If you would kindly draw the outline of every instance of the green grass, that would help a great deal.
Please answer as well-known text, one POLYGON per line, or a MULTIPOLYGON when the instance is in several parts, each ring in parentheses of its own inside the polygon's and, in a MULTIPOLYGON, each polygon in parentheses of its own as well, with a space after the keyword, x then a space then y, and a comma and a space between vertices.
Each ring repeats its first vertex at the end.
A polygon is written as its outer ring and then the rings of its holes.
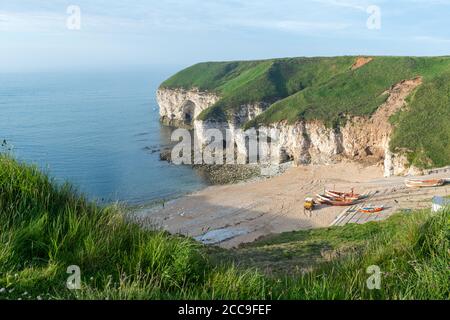
POLYGON ((271 105, 266 111, 255 119, 242 126, 246 129, 283 121, 291 124, 301 120, 318 120, 330 127, 338 129, 351 116, 371 116, 387 98, 384 92, 401 81, 421 76, 425 82, 418 88, 409 102, 409 108, 393 118, 396 127, 391 149, 405 152, 411 164, 423 168, 450 165, 449 128, 450 118, 448 90, 450 85, 450 57, 375 57, 373 61, 356 70, 350 70, 357 57, 335 57, 333 58, 295 58, 258 61, 207 63, 199 64, 182 71, 163 83, 162 87, 170 88, 183 87, 217 92, 222 97, 216 104, 201 113, 198 119, 203 120, 211 119, 219 121, 227 121, 242 105, 261 102, 271 105))
POLYGON ((200 115, 198 119, 226 120, 240 105, 258 102, 272 103, 291 95, 310 86, 315 85, 327 80, 331 77, 350 68, 354 61, 353 57, 340 57, 338 58, 297 58, 236 62, 202 63, 183 70, 163 83, 160 87, 169 88, 197 88, 201 90, 217 92, 221 95, 221 100, 200 115))
POLYGON ((200 63, 183 70, 162 83, 161 87, 168 88, 182 88, 186 89, 197 88, 203 91, 217 91, 217 88, 239 75, 242 72, 252 67, 257 66, 260 62, 256 61, 254 62, 216 62, 200 63))
MULTIPOLYGON (((433 81, 445 71, 450 71, 450 59, 442 58, 410 58, 388 57, 377 57, 371 62, 361 68, 337 75, 322 85, 310 87, 274 104, 253 123, 258 124, 266 124, 286 120, 291 123, 301 120, 321 120, 330 125, 336 125, 345 120, 347 116, 368 116, 374 113, 377 109, 388 98, 383 93, 394 85, 405 79, 412 79, 419 76, 424 77, 426 83, 433 81)), ((438 100, 444 98, 442 94, 436 97, 438 100)))
POLYGON ((126 210, 117 206, 101 207, 84 199, 68 185, 58 186, 36 168, 28 166, 2 155, 0 159, 0 290, 0 299, 77 299, 448 299, 450 221, 448 212, 433 216, 428 212, 398 215, 384 223, 288 233, 263 239, 253 244, 230 251, 202 246, 187 238, 172 236, 162 232, 141 229, 126 218, 126 210), (373 291, 366 289, 366 267, 377 264, 383 272, 382 290, 373 291), (81 269, 83 285, 79 292, 66 289, 67 267, 71 265, 78 265, 81 269), (344 253, 328 260, 318 257, 325 250, 330 252, 344 253), (305 275, 295 271, 297 265, 303 270, 310 270, 305 275))
POLYGON ((338 257, 361 251, 368 242, 373 240, 382 232, 395 232, 404 220, 404 215, 396 215, 386 222, 372 223, 361 225, 350 224, 343 227, 318 229, 292 232, 264 237, 253 243, 244 245, 236 250, 226 250, 214 249, 211 256, 218 260, 225 260, 248 267, 257 267, 267 275, 280 276, 285 274, 296 275, 310 269, 311 267, 338 257))
POLYGON ((438 166, 443 167, 450 164, 450 94, 450 71, 448 71, 426 82, 422 86, 409 100, 409 112, 401 112, 394 116, 392 120, 396 128, 393 135, 390 147, 395 152, 406 150, 409 162, 415 166, 429 168, 438 166))

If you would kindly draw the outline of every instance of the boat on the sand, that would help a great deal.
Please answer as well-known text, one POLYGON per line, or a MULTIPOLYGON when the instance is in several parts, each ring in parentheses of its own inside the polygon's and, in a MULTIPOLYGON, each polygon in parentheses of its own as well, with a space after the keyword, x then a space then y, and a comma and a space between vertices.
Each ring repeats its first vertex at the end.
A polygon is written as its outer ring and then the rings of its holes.
POLYGON ((350 200, 359 200, 363 198, 363 196, 359 194, 355 194, 353 190, 352 191, 351 193, 340 192, 331 190, 326 190, 325 192, 327 196, 328 196, 335 199, 350 200))
POLYGON ((384 206, 369 206, 359 209, 358 211, 362 213, 376 213, 384 211, 384 206))
POLYGON ((406 186, 410 188, 419 188, 434 187, 438 187, 444 185, 447 181, 443 179, 431 179, 427 180, 413 179, 407 179, 405 182, 406 186))
POLYGON ((348 199, 338 199, 324 195, 319 195, 318 193, 317 198, 317 202, 328 205, 333 206, 351 206, 356 204, 357 202, 356 200, 348 199))

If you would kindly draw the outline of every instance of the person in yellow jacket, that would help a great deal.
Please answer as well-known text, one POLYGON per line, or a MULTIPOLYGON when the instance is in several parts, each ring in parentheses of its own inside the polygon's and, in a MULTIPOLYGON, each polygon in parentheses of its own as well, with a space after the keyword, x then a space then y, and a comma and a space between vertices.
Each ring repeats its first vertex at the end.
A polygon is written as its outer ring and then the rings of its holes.
POLYGON ((308 211, 309 213, 310 218, 312 215, 312 211, 313 211, 315 206, 315 202, 313 198, 306 198, 304 204, 304 215, 305 213, 305 216, 308 211))

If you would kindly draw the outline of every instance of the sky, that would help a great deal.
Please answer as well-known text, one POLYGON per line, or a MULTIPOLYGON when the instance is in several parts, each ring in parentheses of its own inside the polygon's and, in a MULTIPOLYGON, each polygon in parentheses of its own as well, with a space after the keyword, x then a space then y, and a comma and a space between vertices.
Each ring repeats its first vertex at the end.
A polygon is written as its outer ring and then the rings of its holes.
POLYGON ((301 56, 376 55, 450 55, 450 0, 221 0, 60 0, 0 0, 0 72, 105 69, 128 69, 160 66, 183 67, 199 62, 301 56))

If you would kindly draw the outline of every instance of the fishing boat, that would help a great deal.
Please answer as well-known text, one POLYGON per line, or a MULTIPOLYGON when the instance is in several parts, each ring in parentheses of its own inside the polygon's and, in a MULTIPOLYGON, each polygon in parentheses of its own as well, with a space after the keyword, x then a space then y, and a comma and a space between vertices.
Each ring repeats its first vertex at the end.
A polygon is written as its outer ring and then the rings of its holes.
POLYGON ((350 200, 359 200, 363 198, 363 196, 359 194, 355 194, 353 190, 352 191, 351 193, 340 192, 331 190, 326 190, 325 192, 327 196, 337 199, 350 200))
POLYGON ((427 180, 413 179, 409 179, 405 181, 406 186, 410 188, 417 188, 434 187, 438 187, 444 185, 447 181, 443 179, 433 179, 427 180))
POLYGON ((347 199, 346 200, 342 199, 338 199, 334 198, 324 195, 319 195, 318 193, 317 198, 317 202, 328 205, 333 206, 351 206, 355 204, 356 204, 356 201, 355 200, 347 199))
POLYGON ((332 201, 336 201, 336 198, 328 196, 328 195, 321 194, 317 194, 316 197, 317 197, 317 201, 323 203, 332 201))
POLYGON ((384 211, 384 206, 369 206, 359 209, 358 211, 362 213, 376 213, 384 211))

